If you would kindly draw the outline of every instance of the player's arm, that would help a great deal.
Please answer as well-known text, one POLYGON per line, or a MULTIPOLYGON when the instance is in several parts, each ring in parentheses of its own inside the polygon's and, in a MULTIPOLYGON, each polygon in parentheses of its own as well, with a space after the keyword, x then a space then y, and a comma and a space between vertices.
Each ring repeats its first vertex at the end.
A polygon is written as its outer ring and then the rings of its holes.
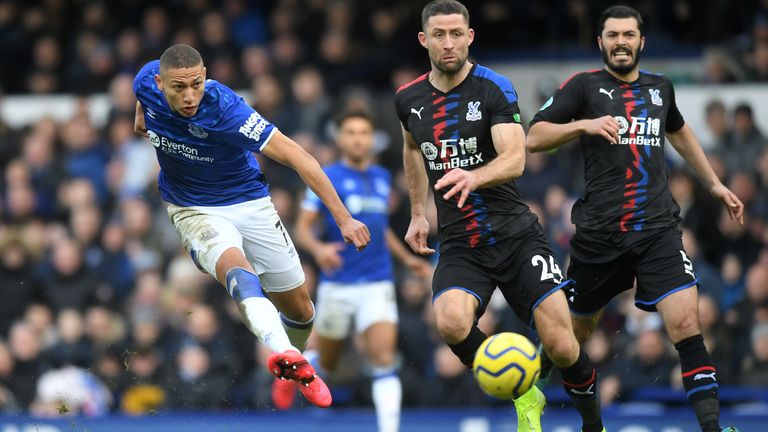
POLYGON ((428 188, 429 180, 422 160, 421 151, 417 145, 411 133, 403 128, 403 136, 404 140, 403 157, 404 168, 409 192, 411 215, 411 221, 405 239, 414 252, 421 255, 426 255, 434 253, 433 249, 427 247, 427 239, 429 231, 429 226, 426 216, 426 203, 428 195, 428 188))
POLYGON ((522 175, 525 161, 525 134, 521 125, 517 123, 500 123, 492 126, 491 131, 492 142, 497 153, 497 157, 487 164, 477 169, 469 171, 461 169, 453 169, 438 180, 435 185, 436 190, 448 189, 443 193, 443 198, 447 200, 459 193, 458 208, 463 207, 469 193, 479 188, 493 187, 510 181, 522 175))
POLYGON ((143 108, 137 100, 135 112, 134 127, 134 132, 145 137, 145 138, 149 138, 146 126, 143 108))
POLYGON ((726 207, 730 217, 737 220, 743 225, 743 203, 728 188, 724 186, 715 173, 708 161, 692 129, 685 123, 680 129, 674 132, 667 132, 667 136, 671 144, 679 154, 683 157, 705 184, 712 195, 720 200, 726 207))
POLYGON ((526 141, 526 148, 532 152, 538 152, 551 150, 585 134, 589 135, 600 136, 613 145, 619 142, 619 126, 616 120, 608 115, 591 119, 584 119, 583 111, 589 100, 585 94, 585 81, 589 75, 581 74, 576 74, 566 80, 549 100, 542 107, 535 115, 530 125, 526 141))
POLYGON ((321 216, 320 212, 313 210, 302 208, 298 216, 294 231, 296 243, 300 247, 313 255, 315 261, 322 271, 326 273, 331 273, 343 264, 343 260, 338 253, 346 246, 342 243, 326 243, 321 241, 316 234, 314 229, 321 216))
POLYGON ((407 249, 397 237, 391 228, 387 228, 385 235, 387 247, 395 258, 402 264, 408 268, 416 275, 420 277, 428 277, 431 273, 432 268, 429 262, 412 254, 407 249))
POLYGON ((352 217, 341 201, 331 183, 314 157, 309 154, 294 141, 283 134, 276 129, 268 144, 263 148, 262 153, 268 157, 293 169, 297 172, 304 182, 320 199, 329 210, 340 229, 345 241, 353 243, 358 250, 364 248, 370 240, 370 234, 366 226, 352 217))
POLYGON ((618 143, 619 139, 618 133, 619 129, 618 123, 611 115, 606 115, 595 119, 589 119, 579 120, 561 124, 544 121, 540 121, 532 125, 529 130, 526 142, 527 149, 532 152, 540 152, 554 149, 584 134, 590 135, 601 136, 612 144, 618 143))

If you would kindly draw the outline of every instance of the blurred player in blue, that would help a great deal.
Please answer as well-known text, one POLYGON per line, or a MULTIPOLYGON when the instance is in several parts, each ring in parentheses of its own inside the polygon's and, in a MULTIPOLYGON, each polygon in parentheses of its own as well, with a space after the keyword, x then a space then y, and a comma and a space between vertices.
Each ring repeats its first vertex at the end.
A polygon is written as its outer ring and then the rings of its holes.
POLYGON ((333 222, 331 213, 315 193, 308 191, 296 225, 296 238, 299 245, 313 255, 322 272, 317 297, 316 332, 318 336, 319 366, 323 372, 336 370, 345 341, 350 335, 353 323, 356 334, 362 335, 362 347, 364 355, 372 367, 372 398, 376 411, 380 432, 396 432, 399 428, 401 397, 401 385, 395 366, 396 341, 398 316, 393 275, 392 255, 417 275, 429 276, 432 269, 428 262, 410 253, 389 227, 388 208, 391 178, 387 170, 373 163, 374 126, 372 117, 364 111, 350 111, 341 114, 337 120, 337 145, 341 155, 340 161, 324 169, 351 214, 368 226, 371 234, 371 241, 365 250, 358 253, 350 246, 344 244, 341 232, 333 222))
POLYGON ((270 372, 280 379, 289 379, 297 382, 304 396, 315 405, 326 407, 332 403, 330 391, 301 354, 311 330, 315 315, 297 252, 271 201, 267 184, 253 153, 259 152, 294 169, 330 210, 344 240, 361 249, 367 245, 370 235, 365 225, 353 218, 344 206, 316 160, 248 105, 229 88, 213 80, 206 80, 206 70, 199 52, 190 46, 178 44, 168 48, 159 59, 146 64, 134 78, 134 89, 137 99, 135 130, 148 138, 155 147, 161 169, 158 179, 161 196, 168 205, 168 214, 192 259, 201 270, 215 277, 238 303, 244 323, 273 352, 267 361, 270 372))

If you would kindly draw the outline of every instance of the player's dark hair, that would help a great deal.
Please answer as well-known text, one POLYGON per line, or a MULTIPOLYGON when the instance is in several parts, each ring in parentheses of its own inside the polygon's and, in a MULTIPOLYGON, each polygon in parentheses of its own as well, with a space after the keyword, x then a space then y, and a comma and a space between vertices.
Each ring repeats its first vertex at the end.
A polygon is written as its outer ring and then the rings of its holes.
POLYGON ((363 119, 369 122, 372 127, 375 125, 373 116, 369 111, 360 109, 354 110, 347 110, 343 111, 335 117, 335 124, 340 129, 343 123, 350 119, 357 118, 363 119))
POLYGON ((166 49, 160 58, 160 69, 174 69, 195 67, 203 64, 202 58, 199 52, 194 48, 185 44, 177 44, 166 49))
POLYGON ((644 34, 644 22, 641 14, 635 9, 629 6, 623 5, 614 5, 604 10, 599 18, 597 27, 598 35, 601 35, 604 29, 605 23, 609 18, 623 19, 624 18, 635 18, 637 22, 640 34, 644 34))
POLYGON ((466 7, 461 3, 455 0, 433 0, 423 8, 421 17, 422 29, 426 29, 427 23, 430 17, 437 15, 442 15, 459 14, 463 16, 466 23, 469 25, 469 13, 466 7))

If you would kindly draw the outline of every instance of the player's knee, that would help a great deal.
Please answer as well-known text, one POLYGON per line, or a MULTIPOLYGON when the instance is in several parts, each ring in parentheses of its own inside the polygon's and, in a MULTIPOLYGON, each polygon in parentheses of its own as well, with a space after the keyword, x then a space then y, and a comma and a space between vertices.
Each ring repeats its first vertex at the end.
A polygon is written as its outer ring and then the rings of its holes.
POLYGON ((667 324, 668 332, 673 341, 678 341, 695 335, 700 333, 700 329, 698 317, 694 310, 690 314, 681 314, 682 316, 677 317, 674 321, 667 324))
POLYGON ((561 336, 549 338, 550 339, 542 342, 546 353, 555 364, 561 367, 570 365, 574 363, 578 357, 579 353, 579 344, 574 337, 566 337, 559 335, 561 336))
POLYGON ((436 311, 436 321, 438 331, 446 342, 451 343, 457 343, 462 341, 469 333, 474 323, 473 317, 467 315, 463 308, 456 306, 446 306, 436 311))
POLYGON ((298 301, 290 308, 290 311, 282 312, 286 317, 294 321, 305 323, 310 321, 314 319, 315 314, 315 310, 313 304, 310 299, 298 301))

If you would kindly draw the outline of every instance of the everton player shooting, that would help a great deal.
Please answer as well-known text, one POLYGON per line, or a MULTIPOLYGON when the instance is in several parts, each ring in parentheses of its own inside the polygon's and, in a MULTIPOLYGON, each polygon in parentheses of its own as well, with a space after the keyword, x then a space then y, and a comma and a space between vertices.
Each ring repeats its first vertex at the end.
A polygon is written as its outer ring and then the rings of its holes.
POLYGON ((161 196, 168 205, 168 213, 193 261, 225 287, 238 304, 245 324, 273 352, 268 361, 269 370, 278 378, 296 381, 305 397, 318 406, 327 407, 331 402, 330 391, 301 354, 312 327, 314 312, 297 252, 270 199, 267 185, 252 152, 259 152, 294 169, 329 209, 345 241, 353 243, 358 249, 365 247, 370 239, 366 226, 353 218, 344 206, 316 160, 248 105, 229 88, 213 80, 206 80, 206 70, 199 52, 190 46, 180 44, 168 48, 159 59, 146 64, 134 78, 134 91, 137 98, 135 130, 148 138, 155 148, 161 169, 158 180, 161 196))

